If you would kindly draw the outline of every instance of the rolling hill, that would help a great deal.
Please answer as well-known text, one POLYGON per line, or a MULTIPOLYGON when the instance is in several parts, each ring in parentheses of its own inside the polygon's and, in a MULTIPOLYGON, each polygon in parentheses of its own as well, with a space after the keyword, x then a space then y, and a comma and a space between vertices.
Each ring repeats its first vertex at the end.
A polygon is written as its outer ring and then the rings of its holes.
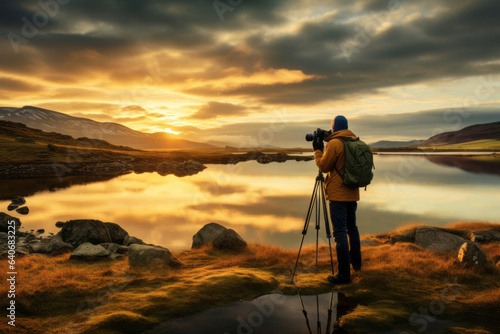
POLYGON ((453 146, 451 147, 469 146, 473 143, 478 143, 478 146, 491 145, 500 141, 500 121, 496 122, 482 124, 478 124, 466 127, 460 130, 442 133, 434 136, 420 143, 416 146, 420 147, 443 146, 453 146))
POLYGON ((386 148, 403 147, 407 146, 414 145, 423 141, 423 140, 400 141, 394 141, 382 140, 368 145, 372 148, 386 148))
POLYGON ((5 107, 0 107, 0 120, 15 122, 24 124, 29 127, 51 132, 56 132, 71 136, 75 138, 84 137, 95 139, 103 140, 116 145, 128 146, 140 149, 159 149, 214 148, 214 146, 209 144, 201 143, 175 138, 175 135, 162 132, 152 133, 146 133, 134 130, 120 124, 111 122, 99 122, 86 118, 76 117, 50 110, 29 106, 25 106, 21 108, 5 107))

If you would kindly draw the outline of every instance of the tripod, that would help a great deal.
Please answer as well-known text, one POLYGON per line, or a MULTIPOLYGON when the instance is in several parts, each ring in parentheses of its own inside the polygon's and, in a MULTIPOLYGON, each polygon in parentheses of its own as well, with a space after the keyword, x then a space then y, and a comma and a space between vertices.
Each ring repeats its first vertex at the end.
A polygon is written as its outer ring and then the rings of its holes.
POLYGON ((331 234, 330 221, 326 204, 326 199, 324 187, 324 178, 323 173, 319 170, 315 183, 304 226, 302 233, 302 237, 297 258, 291 280, 292 284, 295 276, 301 251, 303 245, 304 239, 308 229, 312 214, 314 209, 315 213, 316 223, 315 227, 316 231, 316 259, 315 266, 317 269, 318 263, 318 244, 321 215, 321 208, 323 211, 326 233, 329 243, 329 247, 331 264, 332 276, 334 273, 331 240, 332 232, 331 234))

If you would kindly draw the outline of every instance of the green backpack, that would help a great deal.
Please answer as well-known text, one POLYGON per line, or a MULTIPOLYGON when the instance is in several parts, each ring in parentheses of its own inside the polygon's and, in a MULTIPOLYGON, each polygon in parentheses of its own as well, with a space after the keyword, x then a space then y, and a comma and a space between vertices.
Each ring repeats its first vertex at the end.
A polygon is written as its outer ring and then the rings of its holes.
POLYGON ((372 168, 374 168, 373 159, 373 155, 368 145, 358 138, 354 139, 347 137, 338 137, 334 139, 339 139, 344 143, 345 155, 345 173, 341 174, 335 165, 334 168, 341 177, 345 185, 349 187, 365 187, 371 183, 373 176, 372 168))

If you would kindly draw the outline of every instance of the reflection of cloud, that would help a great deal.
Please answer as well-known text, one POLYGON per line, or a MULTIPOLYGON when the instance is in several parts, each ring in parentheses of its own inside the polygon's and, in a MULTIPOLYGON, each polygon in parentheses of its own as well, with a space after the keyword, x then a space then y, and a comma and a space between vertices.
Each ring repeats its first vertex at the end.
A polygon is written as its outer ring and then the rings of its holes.
POLYGON ((215 182, 203 181, 192 182, 198 186, 201 191, 208 193, 212 196, 229 195, 227 194, 241 193, 245 192, 248 188, 248 187, 242 184, 238 185, 221 185, 215 182))
MULTIPOLYGON (((289 216, 300 218, 305 217, 310 197, 298 195, 283 196, 275 195, 261 196, 256 202, 250 202, 241 204, 227 203, 207 203, 203 208, 204 211, 214 213, 223 210, 233 211, 242 214, 254 216, 262 216, 269 215, 277 218, 289 216)), ((195 209, 195 206, 188 208, 191 209, 195 209)))

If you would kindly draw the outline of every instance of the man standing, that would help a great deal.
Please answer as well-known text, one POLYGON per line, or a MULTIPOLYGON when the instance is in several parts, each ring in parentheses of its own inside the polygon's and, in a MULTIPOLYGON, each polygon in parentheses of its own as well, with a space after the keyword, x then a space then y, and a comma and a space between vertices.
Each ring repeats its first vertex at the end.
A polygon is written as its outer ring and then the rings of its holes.
POLYGON ((356 137, 352 131, 348 130, 348 120, 343 116, 337 116, 332 122, 332 134, 325 139, 327 143, 325 151, 323 154, 324 145, 322 140, 319 138, 313 141, 314 154, 316 164, 321 172, 328 173, 325 182, 325 187, 327 198, 330 202, 330 211, 336 245, 338 265, 338 274, 328 277, 328 281, 335 284, 346 284, 350 282, 350 263, 354 270, 361 270, 361 262, 360 238, 356 222, 356 216, 357 202, 359 199, 359 188, 348 187, 343 184, 343 179, 338 173, 344 174, 345 170, 345 158, 344 142, 338 137, 349 137, 355 139, 356 137))

